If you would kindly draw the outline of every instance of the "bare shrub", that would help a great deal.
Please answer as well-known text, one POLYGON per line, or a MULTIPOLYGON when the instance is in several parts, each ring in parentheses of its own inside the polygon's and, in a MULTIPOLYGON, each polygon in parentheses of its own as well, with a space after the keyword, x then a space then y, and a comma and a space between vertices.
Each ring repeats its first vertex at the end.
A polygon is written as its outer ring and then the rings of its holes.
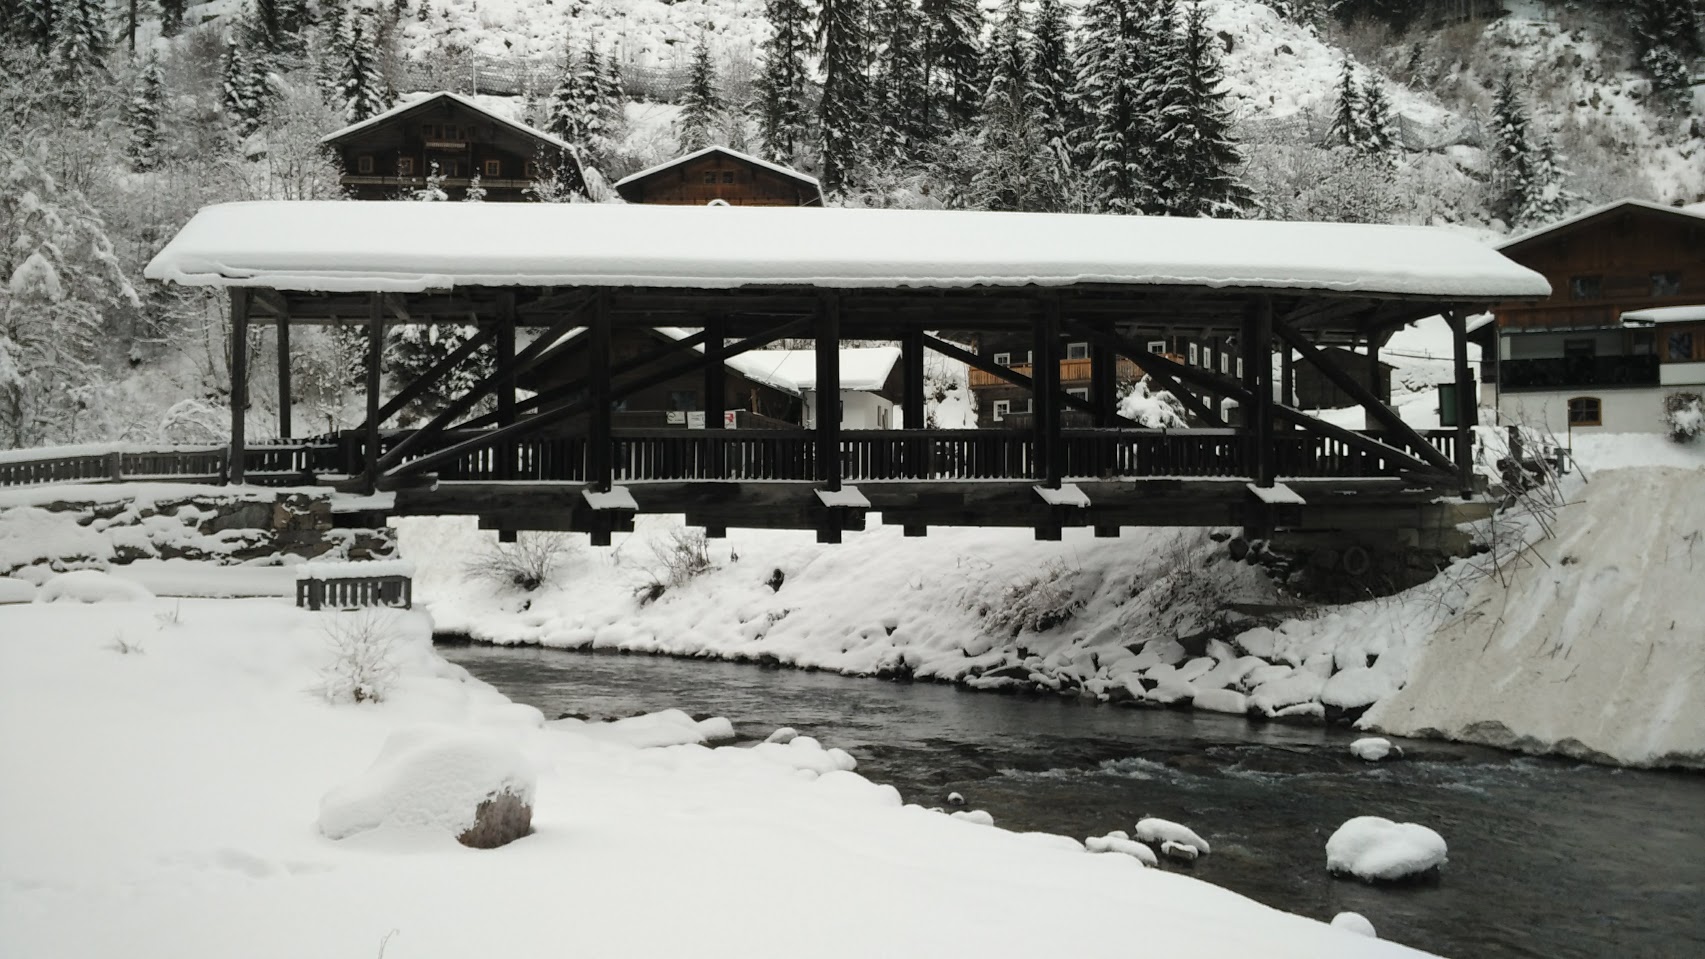
POLYGON ((114 641, 107 647, 122 655, 139 655, 145 653, 145 649, 139 640, 128 640, 121 632, 114 635, 114 641))
POLYGON ((1677 443, 1689 443, 1705 433, 1705 399, 1699 393, 1676 392, 1666 395, 1664 402, 1664 421, 1670 438, 1677 443))
POLYGON ((1027 629, 1039 632, 1053 628, 1069 620, 1084 604, 1076 595, 1075 582, 1077 571, 1069 567, 1061 560, 1055 559, 1034 574, 1009 584, 991 600, 975 600, 973 611, 980 616, 991 631, 1015 636, 1027 629))
POLYGON ((654 562, 648 572, 651 581, 641 586, 638 592, 643 602, 649 602, 661 597, 667 589, 681 586, 715 567, 709 555, 707 534, 701 529, 682 527, 672 530, 667 539, 653 540, 650 544, 654 562))
POLYGON ((559 532, 521 532, 514 543, 494 543, 468 559, 463 566, 463 573, 473 579, 485 581, 501 587, 513 587, 529 592, 537 590, 551 579, 579 549, 579 543, 567 534, 559 532))
POLYGON ((318 691, 329 703, 382 702, 391 691, 400 671, 396 659, 398 633, 395 615, 388 611, 365 609, 353 612, 333 614, 322 626, 331 658, 320 670, 318 691))

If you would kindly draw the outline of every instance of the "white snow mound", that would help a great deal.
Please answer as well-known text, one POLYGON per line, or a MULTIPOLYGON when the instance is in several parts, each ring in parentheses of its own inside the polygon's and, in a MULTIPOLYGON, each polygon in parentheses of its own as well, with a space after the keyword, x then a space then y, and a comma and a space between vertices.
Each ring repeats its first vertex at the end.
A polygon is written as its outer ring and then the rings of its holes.
POLYGON ((1367 881, 1394 881, 1417 875, 1446 863, 1447 847, 1443 838, 1432 829, 1414 823, 1397 823, 1377 816, 1361 816, 1345 822, 1328 841, 1326 846, 1329 872, 1350 874, 1367 881))
POLYGON ((1135 825, 1135 836, 1138 841, 1152 845, 1157 845, 1169 842, 1189 847, 1199 854, 1205 855, 1210 852, 1209 844, 1189 828, 1175 822, 1153 817, 1145 817, 1135 825))
MULTIPOLYGON (((1371 762, 1377 762, 1386 758, 1393 753, 1394 747, 1389 740, 1379 737, 1365 737, 1352 742, 1349 748, 1352 755, 1364 761, 1371 762)), ((1402 755, 1399 749, 1397 755, 1402 755)))
POLYGON ((419 828, 458 837, 475 823, 475 812, 480 802, 506 791, 531 805, 536 783, 536 772, 511 740, 489 733, 438 726, 422 726, 399 731, 389 736, 374 764, 359 777, 327 793, 322 799, 318 827, 327 838, 340 839, 379 828, 419 828))
POLYGON ((1092 853, 1117 853, 1129 856, 1139 861, 1145 866, 1158 866, 1158 858, 1155 852, 1148 846, 1130 839, 1121 832, 1116 832, 1100 837, 1089 837, 1084 841, 1085 848, 1092 853))
POLYGON ((1369 938, 1378 938, 1375 928, 1371 922, 1359 913, 1347 911, 1338 913, 1330 922, 1331 926, 1369 938))
POLYGON ((155 596, 143 586, 97 570, 78 570, 58 575, 44 583, 35 596, 35 602, 47 603, 65 600, 84 603, 122 602, 148 601, 155 596))

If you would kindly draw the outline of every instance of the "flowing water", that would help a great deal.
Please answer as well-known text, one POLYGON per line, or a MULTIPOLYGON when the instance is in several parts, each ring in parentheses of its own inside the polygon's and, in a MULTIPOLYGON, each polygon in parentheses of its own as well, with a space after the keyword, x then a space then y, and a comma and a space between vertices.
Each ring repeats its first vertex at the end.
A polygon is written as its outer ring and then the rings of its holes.
POLYGON ((1348 756, 1352 733, 1313 727, 1251 724, 1238 717, 1108 707, 1071 700, 971 692, 944 685, 899 683, 739 664, 523 648, 447 645, 440 651, 508 695, 547 713, 612 719, 670 707, 729 718, 743 738, 759 739, 783 724, 852 752, 866 778, 895 785, 908 801, 934 806, 955 790, 1006 828, 1083 837, 1126 829, 1145 813, 1182 822, 1206 837, 1214 851, 1183 870, 1278 908, 1325 920, 1346 909, 1368 916, 1382 937, 1453 957, 1647 957, 1705 959, 1705 776, 1616 770, 1444 743, 1402 742, 1407 759, 1371 767, 1348 756), (1337 825, 1360 814, 1432 826, 1450 843, 1450 859, 1437 883, 1397 888, 1333 879, 1325 871, 1324 844, 1337 825))

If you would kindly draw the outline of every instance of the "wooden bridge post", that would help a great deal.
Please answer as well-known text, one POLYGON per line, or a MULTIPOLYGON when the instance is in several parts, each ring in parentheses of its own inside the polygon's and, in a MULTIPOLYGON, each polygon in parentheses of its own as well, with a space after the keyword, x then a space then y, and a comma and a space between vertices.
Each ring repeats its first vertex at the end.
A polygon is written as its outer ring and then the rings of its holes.
POLYGON ((1033 319, 1033 422, 1035 455, 1034 476, 1041 485, 1059 489, 1063 472, 1064 451, 1061 437, 1060 404, 1057 395, 1060 391, 1059 344, 1063 308, 1056 293, 1043 298, 1042 309, 1033 319))
POLYGON ((599 291, 593 300, 588 336, 587 365, 591 406, 589 417, 587 456, 587 480, 591 489, 607 493, 612 488, 614 454, 613 445, 610 355, 611 341, 611 312, 608 292, 599 291))
MULTIPOLYGON (((726 368, 726 347, 727 325, 725 315, 714 313, 706 318, 707 335, 704 346, 705 365, 703 382, 705 429, 719 431, 725 427, 724 414, 727 403, 726 368)), ((725 450, 719 436, 711 435, 707 437, 707 454, 705 466, 710 477, 716 479, 725 479, 725 450)))
POLYGON ((1469 500, 1474 495, 1473 474, 1473 445, 1471 429, 1477 424, 1478 404, 1467 360, 1467 340, 1466 319, 1460 310, 1447 310, 1444 315, 1453 333, 1453 353, 1457 403, 1455 459, 1462 497, 1469 500))
MULTIPOLYGON (((915 479, 927 479, 930 475, 930 439, 923 433, 927 424, 924 362, 925 344, 925 332, 922 326, 915 326, 906 330, 902 339, 903 416, 901 428, 908 433, 903 444, 904 476, 915 479)), ((915 537, 927 535, 927 524, 904 524, 903 531, 904 536, 915 537)))
MULTIPOLYGON (((1106 345, 1105 341, 1096 340, 1090 343, 1091 376, 1090 395, 1094 426, 1099 429, 1115 428, 1118 424, 1118 417, 1116 412, 1118 390, 1117 353, 1106 345)), ((1110 333, 1108 325, 1104 323, 1099 327, 1110 333)))
POLYGON ((231 434, 227 473, 228 483, 241 485, 244 480, 245 423, 248 390, 247 349, 248 318, 250 290, 234 286, 230 291, 230 314, 231 326, 230 341, 231 409, 231 434))
POLYGON ((369 306, 365 386, 366 390, 366 426, 364 439, 364 472, 363 489, 369 494, 376 491, 379 472, 380 383, 384 333, 383 326, 383 293, 369 293, 369 306))
POLYGON ((290 331, 288 310, 281 310, 277 318, 277 376, 279 411, 279 439, 291 439, 293 430, 290 331))
POLYGON ((1276 477, 1276 454, 1273 422, 1272 331, 1273 305, 1271 297, 1262 295, 1254 302, 1247 318, 1244 354, 1244 389, 1252 395, 1246 423, 1255 439, 1255 457, 1252 464, 1255 481, 1259 486, 1272 487, 1276 477))
MULTIPOLYGON (((496 404, 497 422, 500 427, 512 425, 516 419, 515 333, 516 329, 516 299, 513 290, 505 290, 499 294, 499 311, 495 343, 495 361, 500 377, 497 387, 496 404)), ((517 480, 516 445, 512 442, 505 442, 495 450, 498 476, 503 480, 517 480)))
POLYGON ((1389 404, 1390 400, 1389 391, 1384 388, 1383 379, 1381 375, 1380 344, 1378 335, 1370 332, 1367 338, 1367 362, 1369 390, 1384 403, 1389 404))
MULTIPOLYGON (((1295 389, 1295 378, 1294 351, 1287 345, 1282 353, 1281 362, 1281 405, 1291 406, 1296 402, 1295 389)), ((1287 429, 1292 424, 1286 423, 1287 429)))
MULTIPOLYGON (((842 467, 840 451, 841 406, 840 387, 840 294, 836 291, 825 291, 820 299, 813 326, 817 394, 815 415, 817 472, 823 490, 834 492, 841 489, 842 467)), ((838 511, 831 509, 829 518, 818 532, 819 542, 838 543, 842 540, 838 511)))

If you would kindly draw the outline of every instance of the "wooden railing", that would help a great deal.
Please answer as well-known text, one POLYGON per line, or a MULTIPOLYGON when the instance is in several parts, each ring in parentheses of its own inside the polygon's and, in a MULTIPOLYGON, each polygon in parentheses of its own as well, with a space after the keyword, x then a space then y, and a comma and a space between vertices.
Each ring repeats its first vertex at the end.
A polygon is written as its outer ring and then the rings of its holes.
POLYGON ((13 451, 0 460, 0 488, 61 483, 99 483, 136 481, 218 483, 225 478, 226 450, 222 447, 188 447, 130 448, 120 447, 80 447, 65 449, 46 448, 22 453, 13 451))

